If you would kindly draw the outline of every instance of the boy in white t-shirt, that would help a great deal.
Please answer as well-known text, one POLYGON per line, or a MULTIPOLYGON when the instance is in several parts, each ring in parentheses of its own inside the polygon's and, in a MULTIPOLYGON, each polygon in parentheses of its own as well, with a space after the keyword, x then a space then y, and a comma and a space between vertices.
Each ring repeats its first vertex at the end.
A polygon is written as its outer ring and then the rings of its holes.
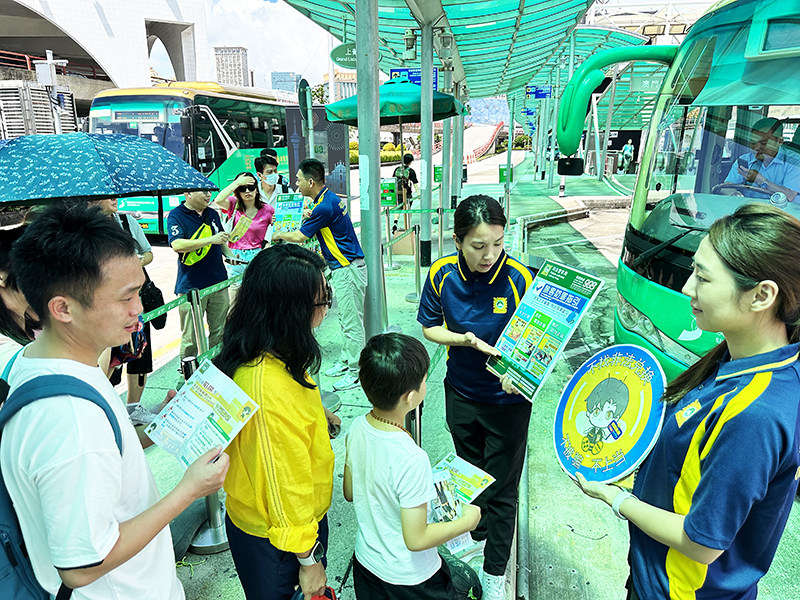
POLYGON ((347 435, 344 480, 344 497, 354 504, 359 527, 356 538, 353 573, 356 597, 362 600, 456 600, 448 565, 441 559, 435 547, 476 527, 480 518, 480 508, 464 504, 461 518, 445 523, 428 523, 428 504, 436 496, 428 454, 415 444, 409 432, 402 425, 406 414, 418 406, 425 397, 429 356, 420 341, 405 335, 392 333, 374 336, 367 343, 360 356, 360 382, 373 408, 370 413, 356 419, 347 435))

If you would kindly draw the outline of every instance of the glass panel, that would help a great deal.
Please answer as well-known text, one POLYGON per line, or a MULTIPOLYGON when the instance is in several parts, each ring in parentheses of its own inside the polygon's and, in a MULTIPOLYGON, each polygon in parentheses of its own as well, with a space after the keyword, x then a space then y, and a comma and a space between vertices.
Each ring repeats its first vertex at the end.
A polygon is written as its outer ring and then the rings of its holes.
POLYGON ((128 95, 96 98, 93 102, 90 112, 90 133, 116 133, 140 136, 163 146, 178 156, 185 159, 185 151, 180 126, 180 118, 184 110, 191 103, 188 99, 166 96, 140 95, 128 95))

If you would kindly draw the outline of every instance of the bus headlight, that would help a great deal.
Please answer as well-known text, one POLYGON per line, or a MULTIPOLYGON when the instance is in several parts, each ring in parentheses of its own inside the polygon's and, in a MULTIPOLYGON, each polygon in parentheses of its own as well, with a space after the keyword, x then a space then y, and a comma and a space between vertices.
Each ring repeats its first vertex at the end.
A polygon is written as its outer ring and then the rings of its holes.
POLYGON ((655 347, 668 356, 687 365, 691 365, 699 359, 698 355, 685 348, 660 331, 647 316, 633 306, 618 293, 617 315, 622 326, 645 339, 655 347))

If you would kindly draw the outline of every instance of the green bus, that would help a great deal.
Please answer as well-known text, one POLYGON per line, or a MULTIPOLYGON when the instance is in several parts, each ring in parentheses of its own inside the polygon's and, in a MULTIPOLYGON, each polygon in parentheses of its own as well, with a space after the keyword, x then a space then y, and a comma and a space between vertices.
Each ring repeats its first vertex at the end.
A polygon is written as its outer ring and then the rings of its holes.
MULTIPOLYGON (((247 170, 254 172, 254 160, 263 148, 274 148, 278 155, 280 173, 288 175, 286 120, 286 106, 297 105, 289 94, 273 93, 258 93, 255 89, 227 86, 212 82, 172 82, 149 88, 112 89, 100 92, 93 100, 89 115, 89 131, 93 133, 120 133, 140 136, 160 144, 196 168, 222 189, 232 181, 237 173, 247 170)), ((120 198, 120 210, 134 215, 148 235, 166 235, 166 214, 183 200, 181 196, 169 196, 120 198)))
MULTIPOLYGON (((644 142, 617 274, 618 303, 615 310, 615 337, 618 343, 632 343, 649 349, 658 359, 670 380, 719 342, 721 334, 699 330, 689 308, 689 299, 680 292, 692 271, 692 257, 710 224, 747 202, 774 203, 797 217, 800 212, 800 161, 800 80, 797 76, 800 59, 800 0, 728 0, 716 4, 693 26, 680 46, 614 49, 599 53, 584 62, 565 90, 557 129, 562 155, 576 152, 589 96, 605 76, 604 69, 614 63, 648 59, 669 65, 644 142), (750 184, 750 168, 760 172, 750 184)), ((579 159, 561 159, 560 172, 577 175, 579 159)))

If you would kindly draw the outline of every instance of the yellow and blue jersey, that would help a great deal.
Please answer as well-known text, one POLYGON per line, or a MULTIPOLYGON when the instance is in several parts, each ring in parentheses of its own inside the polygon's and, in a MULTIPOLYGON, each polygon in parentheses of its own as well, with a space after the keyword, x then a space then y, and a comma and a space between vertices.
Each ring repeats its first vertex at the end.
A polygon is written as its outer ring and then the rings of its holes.
MULTIPOLYGON (((494 345, 535 277, 529 268, 503 252, 491 270, 486 273, 470 273, 461 253, 443 257, 432 264, 422 290, 417 319, 424 327, 442 326, 456 333, 470 332, 490 344, 494 345)), ((503 391, 498 378, 486 369, 487 355, 470 347, 449 347, 446 380, 462 396, 476 402, 492 404, 509 404, 528 401, 521 396, 508 394, 503 391)))
POLYGON ((347 266, 355 260, 364 257, 363 252, 357 237, 347 209, 347 202, 325 187, 314 200, 311 216, 304 222, 300 229, 301 233, 309 238, 316 236, 322 252, 332 270, 347 266))
POLYGON ((746 358, 721 361, 715 373, 678 402, 667 407, 661 436, 637 474, 633 493, 643 501, 668 511, 685 515, 684 529, 689 539, 698 544, 724 552, 710 566, 698 563, 658 542, 631 524, 631 570, 634 586, 643 597, 675 600, 732 599, 756 598, 757 583, 769 567, 788 518, 800 474, 800 368, 797 343, 770 352, 746 358))

